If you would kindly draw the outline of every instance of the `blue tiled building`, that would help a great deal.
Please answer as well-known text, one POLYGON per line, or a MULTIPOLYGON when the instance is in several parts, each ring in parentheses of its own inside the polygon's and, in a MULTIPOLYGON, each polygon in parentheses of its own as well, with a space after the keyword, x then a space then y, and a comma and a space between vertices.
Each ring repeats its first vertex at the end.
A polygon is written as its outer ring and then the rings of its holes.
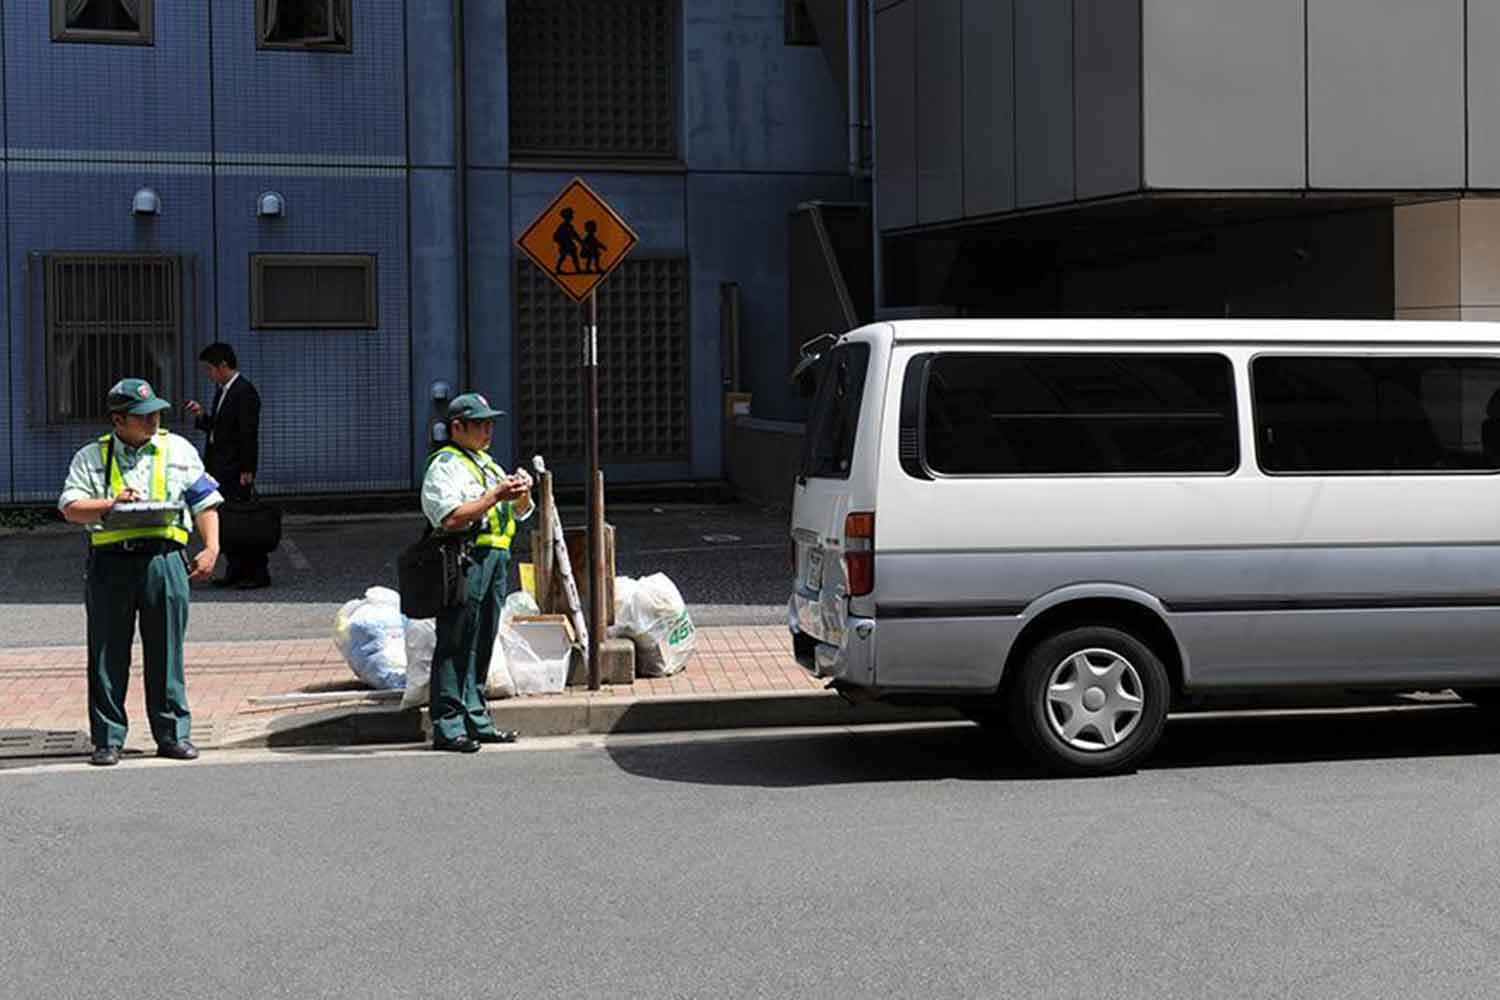
POLYGON ((433 414, 432 385, 481 388, 514 417, 496 437, 501 459, 512 464, 520 447, 551 452, 564 467, 576 442, 575 311, 517 256, 513 240, 569 178, 580 175, 632 223, 643 243, 600 300, 605 339, 606 465, 614 481, 718 478, 722 473, 721 286, 738 286, 743 388, 753 393, 756 416, 795 420, 803 404, 786 384, 788 214, 802 201, 863 201, 865 185, 850 174, 842 89, 820 47, 789 44, 785 0, 176 0, 3 0, 3 197, 1 385, 0 503, 41 502, 54 496, 69 454, 100 425, 96 390, 121 374, 147 374, 174 400, 207 395, 193 359, 205 343, 228 340, 264 396, 262 480, 275 492, 406 490, 418 479, 433 414), (577 52, 548 52, 535 38, 577 45, 577 52), (519 53, 512 34, 531 32, 519 53))

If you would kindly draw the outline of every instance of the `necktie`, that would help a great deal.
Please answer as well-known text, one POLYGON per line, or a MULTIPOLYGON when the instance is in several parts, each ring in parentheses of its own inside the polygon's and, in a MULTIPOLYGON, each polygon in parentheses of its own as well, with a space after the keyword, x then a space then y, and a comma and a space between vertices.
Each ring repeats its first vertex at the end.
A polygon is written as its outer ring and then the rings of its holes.
POLYGON ((225 386, 219 386, 216 390, 212 407, 211 416, 216 416, 225 393, 225 386))

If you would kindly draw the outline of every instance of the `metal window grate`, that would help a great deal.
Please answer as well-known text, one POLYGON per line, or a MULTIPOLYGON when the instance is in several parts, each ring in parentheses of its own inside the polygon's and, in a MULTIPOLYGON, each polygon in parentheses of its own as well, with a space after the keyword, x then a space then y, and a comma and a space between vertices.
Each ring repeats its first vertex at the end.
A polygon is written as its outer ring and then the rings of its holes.
POLYGON ((256 254, 251 257, 251 326, 256 329, 377 328, 379 324, 376 282, 376 258, 371 255, 288 254, 256 254))
POLYGON ((514 156, 578 155, 672 158, 677 155, 676 102, 676 0, 511 0, 508 10, 511 145, 514 156))
POLYGON ((45 365, 49 422, 98 421, 108 416, 105 401, 109 386, 122 377, 145 377, 163 398, 175 398, 182 332, 182 260, 177 256, 131 254, 49 254, 44 257, 45 365))
MULTIPOLYGON (((625 261, 598 292, 599 331, 601 459, 612 462, 686 461, 689 456, 688 423, 688 265, 685 259, 644 259, 625 261)), ((516 298, 518 314, 518 428, 522 455, 540 453, 557 463, 583 460, 584 424, 579 372, 582 313, 534 263, 521 259, 517 264, 516 298)))

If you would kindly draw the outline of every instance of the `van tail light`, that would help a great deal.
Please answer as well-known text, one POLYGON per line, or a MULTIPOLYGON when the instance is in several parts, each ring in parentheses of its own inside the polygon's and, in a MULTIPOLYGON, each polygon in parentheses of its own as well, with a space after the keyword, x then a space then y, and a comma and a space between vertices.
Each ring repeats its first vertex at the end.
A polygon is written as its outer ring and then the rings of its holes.
POLYGON ((845 561, 850 597, 866 596, 873 592, 875 575, 874 550, 875 514, 871 512, 849 513, 845 523, 845 561))

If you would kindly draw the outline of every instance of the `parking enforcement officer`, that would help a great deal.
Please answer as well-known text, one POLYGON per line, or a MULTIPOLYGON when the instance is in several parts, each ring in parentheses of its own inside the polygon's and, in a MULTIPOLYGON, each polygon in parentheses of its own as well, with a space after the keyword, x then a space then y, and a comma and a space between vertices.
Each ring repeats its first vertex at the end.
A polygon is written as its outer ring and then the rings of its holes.
POLYGON ((107 397, 113 431, 84 446, 74 455, 58 505, 67 521, 87 526, 90 545, 86 582, 89 712, 94 765, 116 765, 127 734, 126 695, 136 617, 140 619, 147 712, 160 757, 188 760, 199 756, 192 742, 183 668, 183 642, 188 618, 189 581, 209 578, 219 553, 217 507, 223 500, 191 442, 160 428, 161 411, 170 408, 143 379, 127 378, 113 385, 107 397), (135 501, 179 502, 183 507, 169 525, 112 527, 105 520, 117 504, 135 501), (191 561, 185 553, 193 519, 206 545, 191 561))
POLYGON ((450 443, 431 455, 422 486, 422 509, 436 533, 465 536, 473 545, 473 564, 468 572, 466 600, 462 605, 443 609, 438 615, 429 702, 434 750, 477 752, 481 743, 514 742, 515 732, 496 729, 485 698, 489 662, 506 594, 510 546, 518 523, 532 514, 531 477, 521 469, 508 477, 488 453, 496 417, 502 415, 479 393, 467 393, 453 399, 447 410, 450 443))

